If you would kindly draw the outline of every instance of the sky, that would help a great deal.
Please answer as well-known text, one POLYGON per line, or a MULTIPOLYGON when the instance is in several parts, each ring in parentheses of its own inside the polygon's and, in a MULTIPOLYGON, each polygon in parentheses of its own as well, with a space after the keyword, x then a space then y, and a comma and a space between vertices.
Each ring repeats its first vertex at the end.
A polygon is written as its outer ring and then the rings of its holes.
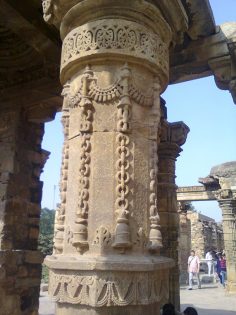
MULTIPOLYGON (((182 121, 188 125, 190 129, 186 143, 182 147, 183 151, 177 161, 176 168, 176 182, 178 186, 198 185, 198 178, 207 176, 213 166, 236 159, 236 145, 235 141, 236 129, 236 107, 229 92, 218 89, 215 84, 213 76, 201 79, 195 80, 169 86, 162 95, 166 102, 168 113, 168 122, 182 121)), ((60 121, 61 114, 59 113, 54 121, 46 124, 45 129, 45 134, 42 147, 51 152, 50 157, 45 166, 41 179, 44 183, 42 205, 42 207, 54 208, 59 201, 59 192, 58 186, 60 174, 61 154, 63 139, 62 129, 60 121)), ((236 21, 236 0, 210 0, 215 19, 217 25, 230 21, 236 21)), ((216 201, 208 201, 206 202, 194 202, 193 204, 198 211, 213 218, 217 221, 221 221, 221 212, 216 201)))

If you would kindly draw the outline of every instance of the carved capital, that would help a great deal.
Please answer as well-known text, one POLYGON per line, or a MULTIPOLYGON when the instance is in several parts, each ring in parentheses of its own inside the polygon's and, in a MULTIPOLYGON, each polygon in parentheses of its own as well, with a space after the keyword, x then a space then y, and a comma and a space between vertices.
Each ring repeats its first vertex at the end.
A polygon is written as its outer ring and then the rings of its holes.
POLYGON ((229 189, 222 189, 218 190, 215 194, 217 199, 220 200, 229 199, 233 198, 233 195, 231 190, 229 189))
POLYGON ((178 122, 170 123, 166 122, 162 124, 161 137, 161 142, 167 142, 176 144, 179 146, 181 146, 186 142, 187 136, 190 130, 188 126, 183 122, 178 122))
POLYGON ((69 78, 72 68, 74 73, 76 64, 81 67, 81 65, 84 61, 87 62, 93 58, 93 62, 97 59, 105 58, 107 60, 120 60, 125 59, 131 62, 138 62, 148 67, 153 71, 153 68, 162 73, 160 78, 166 80, 168 76, 169 67, 168 48, 167 44, 162 40, 160 36, 144 26, 137 23, 119 19, 103 19, 105 20, 93 21, 73 29, 65 38, 63 42, 61 62, 61 79, 63 83, 69 78))

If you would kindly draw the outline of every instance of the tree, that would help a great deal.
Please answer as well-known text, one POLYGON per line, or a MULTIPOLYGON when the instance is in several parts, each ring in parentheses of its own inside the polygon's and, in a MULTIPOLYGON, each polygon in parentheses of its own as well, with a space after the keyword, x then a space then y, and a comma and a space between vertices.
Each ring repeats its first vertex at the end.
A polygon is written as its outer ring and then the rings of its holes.
MULTIPOLYGON (((44 255, 44 257, 52 254, 53 246, 54 227, 55 211, 56 210, 49 210, 48 208, 44 208, 41 210, 40 223, 40 230, 39 235, 38 248, 44 255)), ((47 267, 43 264, 42 273, 42 278, 44 282, 48 282, 48 271, 47 267)))

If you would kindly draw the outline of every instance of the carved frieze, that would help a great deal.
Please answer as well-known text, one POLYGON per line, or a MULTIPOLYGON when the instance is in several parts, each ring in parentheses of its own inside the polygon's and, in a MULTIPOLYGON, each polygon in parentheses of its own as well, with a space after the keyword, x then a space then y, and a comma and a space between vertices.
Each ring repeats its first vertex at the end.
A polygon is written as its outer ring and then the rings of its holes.
MULTIPOLYGON (((160 88, 158 79, 154 77, 150 79, 150 84, 147 91, 143 91, 137 84, 135 74, 133 74, 130 66, 126 63, 123 67, 117 69, 114 75, 114 82, 105 87, 102 87, 100 82, 101 78, 96 76, 95 72, 88 66, 87 67, 83 74, 72 80, 67 81, 64 87, 62 94, 64 98, 63 108, 67 110, 77 108, 77 112, 80 111, 78 129, 81 132, 92 131, 93 107, 94 103, 103 105, 110 104, 117 106, 117 116, 116 131, 127 133, 131 132, 131 127, 130 123, 132 114, 132 106, 135 104, 145 107, 153 107, 159 98, 160 88)), ((155 111, 150 114, 150 119, 154 124, 158 124, 158 118, 155 111)))
POLYGON ((97 275, 95 274, 77 273, 73 274, 61 274, 53 272, 50 272, 50 276, 49 293, 53 300, 60 303, 68 303, 86 305, 96 307, 111 306, 144 305, 168 301, 168 287, 167 274, 162 271, 162 274, 153 272, 141 272, 137 273, 133 272, 122 273, 112 272, 113 273, 106 272, 97 275))
POLYGON ((156 66, 168 77, 168 47, 162 40, 159 35, 155 34, 144 26, 137 23, 119 19, 107 19, 105 20, 94 21, 82 26, 78 27, 72 30, 65 38, 63 42, 61 65, 61 70, 63 70, 68 64, 75 60, 93 55, 108 53, 110 55, 124 55, 139 59, 143 59, 156 66))

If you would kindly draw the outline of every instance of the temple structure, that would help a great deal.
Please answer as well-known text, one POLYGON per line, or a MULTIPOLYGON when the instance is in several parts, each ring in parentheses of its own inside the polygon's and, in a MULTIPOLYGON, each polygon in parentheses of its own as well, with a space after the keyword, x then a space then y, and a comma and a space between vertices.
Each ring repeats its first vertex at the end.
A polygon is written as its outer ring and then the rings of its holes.
MULTIPOLYGON (((169 300, 179 307, 178 234, 179 229, 175 179, 175 162, 190 129, 182 122, 168 123, 166 106, 160 96, 168 84, 213 75, 219 88, 229 90, 236 103, 236 23, 230 23, 216 27, 208 0, 132 0, 49 0, 19 1, 2 0, 0 8, 0 67, 1 71, 0 82, 1 103, 0 110, 0 313, 6 315, 37 315, 42 256, 37 247, 42 186, 39 176, 50 153, 40 148, 44 132, 44 123, 53 119, 57 111, 61 111, 65 137, 61 175, 61 203, 57 211, 55 226, 54 254, 45 260, 50 270, 50 294, 57 303, 56 315, 93 314, 113 315, 132 314, 159 314, 160 306, 169 300)), ((228 226, 230 244, 235 244, 234 197, 233 188, 222 187, 220 201, 228 226)))
POLYGON ((236 193, 236 162, 234 161, 218 165, 212 168, 209 175, 204 178, 200 178, 199 181, 204 186, 180 187, 177 191, 177 197, 180 204, 180 217, 185 216, 185 210, 184 203, 187 201, 212 200, 217 200, 222 212, 222 218, 224 241, 227 263, 227 288, 228 292, 235 293, 236 291, 236 240, 235 236, 236 228, 236 203, 235 199, 236 193))
POLYGON ((178 249, 179 257, 180 280, 180 284, 184 284, 188 283, 189 279, 188 274, 188 258, 193 248, 197 256, 201 259, 205 259, 205 254, 209 251, 221 252, 225 247, 224 244, 222 223, 218 223, 213 219, 198 212, 194 209, 192 210, 189 203, 183 201, 179 203, 179 217, 180 221, 179 232, 179 251, 178 249))

